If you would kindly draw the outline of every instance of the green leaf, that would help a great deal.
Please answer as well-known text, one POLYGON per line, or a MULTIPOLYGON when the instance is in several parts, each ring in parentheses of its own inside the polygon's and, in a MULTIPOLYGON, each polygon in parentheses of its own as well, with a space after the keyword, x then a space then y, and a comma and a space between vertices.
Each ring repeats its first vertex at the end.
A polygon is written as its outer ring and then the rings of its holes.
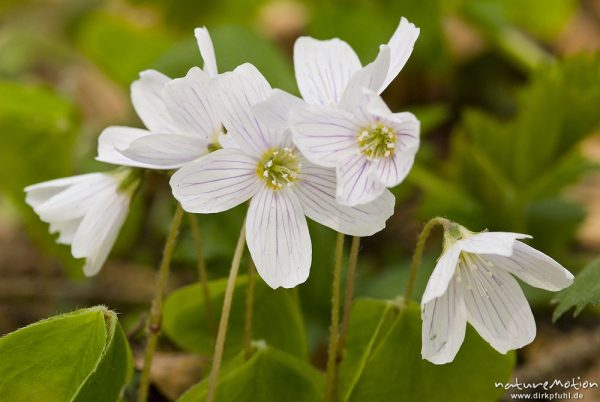
POLYGON ((593 134, 600 123, 598 108, 600 104, 600 54, 579 56, 559 61, 533 73, 529 81, 519 92, 513 108, 515 114, 501 119, 486 112, 469 110, 463 113, 462 121, 452 137, 449 160, 432 168, 431 178, 427 172, 414 171, 407 177, 426 192, 420 208, 428 216, 445 215, 477 229, 506 230, 534 234, 534 246, 556 254, 567 253, 567 247, 582 218, 577 205, 556 216, 552 213, 566 203, 561 193, 580 178, 590 167, 581 154, 579 145, 583 139, 593 134), (563 236, 555 236, 556 231, 547 230, 547 216, 555 217, 553 227, 568 227, 563 236))
POLYGON ((559 35, 565 25, 570 19, 577 8, 577 2, 573 0, 501 0, 500 2, 507 18, 512 22, 524 28, 543 39, 552 39, 559 35))
POLYGON ((518 187, 527 187, 537 180, 542 172, 554 168, 556 161, 568 156, 574 145, 586 136, 591 134, 600 122, 600 117, 597 112, 597 106, 600 102, 600 56, 568 59, 535 73, 530 83, 520 93, 517 106, 518 113, 513 120, 500 121, 479 112, 468 111, 464 116, 463 128, 468 138, 502 169, 504 176, 511 178, 518 187))
POLYGON ((574 316, 577 316, 587 305, 600 303, 600 259, 590 264, 576 276, 574 283, 569 287, 563 290, 557 294, 558 305, 556 307, 553 316, 554 321, 564 314, 566 311, 575 306, 574 316))
POLYGON ((407 181, 423 190, 427 195, 423 201, 419 204, 420 215, 428 217, 439 215, 448 216, 467 225, 468 223, 467 217, 478 216, 483 216, 483 211, 482 206, 478 203, 476 198, 471 196, 463 186, 457 182, 446 180, 440 177, 429 168, 416 164, 412 169, 407 178, 407 181))
MULTIPOLYGON (((419 65, 421 69, 434 70, 446 70, 452 67, 452 63, 448 63, 448 53, 442 30, 442 14, 444 2, 440 0, 431 0, 418 2, 400 1, 380 1, 374 2, 359 0, 354 1, 316 2, 307 30, 308 34, 319 39, 338 37, 349 43, 359 56, 364 65, 368 64, 376 57, 380 44, 387 43, 397 27, 402 15, 417 26, 421 28, 421 32, 407 68, 412 69, 419 65)), ((407 79, 404 71, 398 80, 407 79)))
MULTIPOLYGON (((215 402, 313 402, 321 400, 324 385, 322 374, 307 363, 292 356, 272 348, 259 345, 257 350, 249 360, 235 367, 222 372, 217 387, 215 402)), ((206 400, 208 380, 206 379, 192 388, 181 397, 177 402, 200 402, 206 400)), ((239 357, 235 361, 243 362, 243 358, 239 357)))
POLYGON ((420 127, 421 137, 425 136, 449 119, 450 114, 450 110, 447 104, 437 103, 436 104, 412 106, 409 109, 416 115, 420 122, 420 127))
POLYGON ((0 340, 0 395, 10 398, 10 402, 22 402, 37 401, 44 402, 85 401, 112 402, 116 401, 131 372, 131 355, 125 338, 116 318, 116 314, 102 307, 93 307, 54 317, 38 322, 7 335, 0 340))
MULTIPOLYGON (((405 289, 407 285, 410 273, 410 267, 411 261, 408 259, 401 259, 382 266, 380 270, 372 273, 370 277, 364 274, 364 279, 356 290, 357 297, 373 299, 392 299, 396 297, 399 289, 405 289)), ((435 241, 431 240, 432 247, 424 252, 418 274, 415 280, 412 297, 413 301, 420 300, 435 266, 439 255, 439 246, 435 245, 435 241)), ((437 233, 441 234, 441 230, 437 233)))
POLYGON ((139 26, 121 17, 101 12, 97 12, 89 17, 82 25, 82 29, 78 34, 78 46, 84 54, 94 62, 116 81, 124 86, 129 86, 131 82, 137 78, 140 71, 150 68, 151 64, 171 45, 172 40, 167 33, 159 29, 139 26))
POLYGON ((129 382, 132 372, 133 362, 127 338, 118 321, 116 314, 111 311, 106 311, 105 314, 107 337, 106 344, 99 361, 94 370, 80 388, 73 402, 109 402, 116 401, 125 385, 129 382))
POLYGON ((393 309, 392 304, 373 299, 359 299, 353 303, 349 325, 349 335, 347 341, 342 365, 340 369, 339 380, 339 385, 342 401, 348 400, 349 394, 353 389, 363 372, 367 363, 375 348, 380 341, 382 335, 386 333, 396 318, 396 313, 393 309))
POLYGON ((66 176, 72 174, 72 156, 77 131, 79 127, 79 117, 73 104, 63 97, 42 86, 0 81, 0 132, 4 133, 0 137, 0 191, 15 206, 28 233, 41 246, 45 252, 60 257, 70 273, 82 275, 80 269, 81 261, 74 260, 66 247, 54 243, 53 236, 48 234, 48 225, 40 220, 31 207, 25 203, 24 187, 39 182, 66 176))
POLYGON ((69 101, 43 87, 0 81, 0 130, 4 133, 0 138, 0 188, 20 200, 24 199, 23 187, 39 180, 45 180, 70 171, 71 152, 74 143, 77 120, 74 107, 69 101))
POLYGON ((551 251, 554 258, 560 260, 564 260, 568 251, 562 246, 568 243, 574 236, 580 223, 585 219, 585 210, 582 205, 573 201, 559 198, 553 198, 534 202, 529 205, 527 217, 528 233, 537 239, 536 245, 541 249, 551 251), (548 233, 552 233, 549 237, 548 233))
MULTIPOLYGON (((299 357, 307 357, 307 340, 296 290, 281 289, 273 290, 257 277, 254 297, 253 322, 253 339, 263 339, 267 344, 299 357)), ((202 290, 198 283, 178 289, 169 296, 165 302, 163 326, 168 337, 181 347, 199 354, 208 355, 212 353, 214 336, 208 323, 202 290)), ((226 355, 231 356, 236 354, 241 350, 245 318, 246 277, 241 275, 236 282, 226 342, 226 355)), ((209 290, 211 297, 210 304, 213 310, 212 318, 219 320, 227 279, 219 279, 209 282, 209 290)))
POLYGON ((462 347, 454 361, 446 365, 437 366, 421 358, 421 322, 419 306, 413 303, 401 308, 391 302, 368 300, 356 300, 351 315, 347 347, 340 370, 340 401, 363 401, 394 402, 401 396, 403 401, 456 402, 468 401, 472 402, 497 400, 504 391, 494 387, 494 382, 509 380, 515 361, 515 354, 501 355, 495 351, 469 327, 462 347))
POLYGON ((561 33, 562 29, 572 16, 577 7, 577 2, 573 0, 473 0, 462 2, 462 10, 468 17, 475 18, 478 25, 485 25, 486 30, 499 30, 504 26, 516 25, 543 39, 553 39, 561 33))
POLYGON ((530 85, 521 93, 519 105, 520 112, 514 123, 511 138, 514 143, 515 159, 512 174, 523 183, 528 183, 546 169, 553 167, 556 160, 565 155, 582 139, 593 132, 600 122, 600 117, 597 112, 597 106, 600 102, 600 57, 597 55, 568 59, 536 73, 530 85))

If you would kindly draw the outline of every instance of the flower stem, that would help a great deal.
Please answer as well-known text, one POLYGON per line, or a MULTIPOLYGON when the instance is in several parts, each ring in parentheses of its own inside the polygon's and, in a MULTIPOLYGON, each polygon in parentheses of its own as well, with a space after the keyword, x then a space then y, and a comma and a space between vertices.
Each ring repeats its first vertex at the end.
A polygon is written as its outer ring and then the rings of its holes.
POLYGON ((236 280, 238 273, 246 239, 245 222, 242 226, 234 254, 225 292, 223 305, 217 335, 211 370, 210 372, 206 402, 213 402, 215 398, 219 372, 222 360, 226 335, 227 331, 228 323, 236 280))
POLYGON ((354 286, 360 245, 360 237, 354 236, 352 239, 350 250, 349 264, 348 268, 345 292, 344 305, 339 339, 337 349, 337 363, 341 362, 344 347, 346 341, 351 308, 354 290, 354 286))
POLYGON ((188 214, 189 224, 191 229, 197 260, 197 265, 199 280, 202 290, 204 302, 206 317, 208 324, 213 336, 216 336, 217 329, 215 321, 213 316, 213 312, 208 284, 208 276, 206 266, 206 262, 203 255, 200 231, 196 216, 192 214, 188 214))
POLYGON ((452 223, 448 220, 441 217, 435 217, 428 221, 423 228, 418 238, 412 260, 410 272, 404 296, 404 302, 407 303, 411 299, 418 269, 421 263, 422 255, 426 242, 433 228, 438 225, 446 228, 452 223))
POLYGON ((253 321, 254 292, 255 284, 255 269, 253 261, 250 259, 247 270, 247 283, 246 298, 245 309, 246 307, 245 316, 244 339, 244 353, 246 360, 250 358, 252 354, 252 339, 253 331, 252 327, 253 321))
POLYGON ((338 233, 336 244, 334 265, 333 269, 332 292, 331 319, 330 334, 328 350, 328 356, 326 372, 326 378, 324 402, 331 402, 335 401, 336 386, 337 376, 336 351, 339 335, 339 319, 340 297, 340 292, 341 272, 343 255, 344 239, 344 234, 338 233))
POLYGON ((144 359, 144 365, 142 370, 140 382, 138 390, 137 402, 146 402, 148 397, 148 393, 150 382, 150 372, 153 358, 161 328, 162 310, 165 289, 168 279, 171 259, 176 242, 184 211, 179 203, 174 215, 164 248, 162 259, 159 270, 159 274, 156 291, 152 303, 149 321, 148 322, 148 336, 144 359))

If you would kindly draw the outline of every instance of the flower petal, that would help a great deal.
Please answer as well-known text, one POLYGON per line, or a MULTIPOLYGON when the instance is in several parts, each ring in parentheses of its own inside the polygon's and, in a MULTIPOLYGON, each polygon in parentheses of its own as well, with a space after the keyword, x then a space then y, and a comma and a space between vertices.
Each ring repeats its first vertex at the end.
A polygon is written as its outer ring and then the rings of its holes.
POLYGON ((26 203, 35 209, 68 187, 76 184, 97 178, 101 173, 91 173, 89 174, 73 176, 65 178, 56 179, 28 186, 24 190, 26 193, 26 203))
POLYGON ((218 73, 215 54, 213 44, 210 36, 208 30, 204 27, 194 29, 195 38, 196 37, 201 56, 204 62, 204 70, 209 76, 213 77, 217 75, 218 73))
POLYGON ((211 79, 209 75, 197 67, 194 67, 188 71, 186 77, 175 79, 165 85, 163 93, 166 107, 179 129, 178 133, 183 133, 197 136, 206 140, 212 139, 213 135, 221 130, 221 123, 218 116, 214 98, 211 94, 211 89, 209 84, 211 79))
POLYGON ((83 218, 77 218, 75 219, 66 221, 56 222, 51 223, 49 230, 51 234, 59 232, 59 236, 56 242, 60 244, 67 245, 72 243, 76 232, 83 218))
POLYGON ((226 133, 224 133, 220 132, 217 139, 218 140, 218 144, 223 148, 234 148, 238 149, 239 148, 231 136, 226 133))
POLYGON ((234 207, 249 199, 258 191, 262 184, 256 173, 258 161, 248 156, 237 149, 219 149, 198 160, 185 165, 171 177, 170 183, 175 197, 186 211, 197 213, 215 213, 224 211, 234 207))
POLYGON ((370 93, 369 102, 365 108, 365 114, 372 116, 375 120, 380 122, 392 129, 396 132, 399 143, 400 150, 415 149, 419 147, 420 122, 415 115, 409 112, 391 113, 381 97, 373 93, 370 93))
POLYGON ((131 85, 131 97, 133 105, 138 115, 148 129, 155 132, 178 132, 177 128, 168 112, 164 103, 163 92, 164 85, 170 81, 170 78, 155 70, 147 70, 140 73, 140 78, 131 85))
POLYGON ((367 158, 362 155, 354 155, 339 163, 336 170, 337 176, 337 185, 336 198, 338 202, 344 205, 353 206, 365 204, 372 202, 384 193, 386 188, 380 181, 373 178, 371 173, 372 163, 367 158))
POLYGON ((253 106, 253 110, 258 120, 271 128, 278 130, 282 130, 288 127, 288 113, 292 110, 305 107, 306 103, 301 99, 286 92, 279 89, 274 89, 268 99, 253 106))
POLYGON ((213 82, 215 87, 213 90, 222 122, 236 143, 243 151, 256 156, 260 156, 269 148, 278 146, 281 134, 259 122, 253 112, 252 105, 266 100, 271 93, 272 89, 264 77, 253 65, 247 63, 238 67, 232 72, 222 74, 213 82))
POLYGON ((391 157, 386 158, 382 158, 374 162, 375 169, 372 172, 373 177, 382 182, 387 187, 393 187, 401 183, 405 179, 413 165, 415 157, 414 155, 396 154, 391 157))
MULTIPOLYGON (((410 116, 403 117, 403 113, 393 114, 381 96, 377 92, 370 89, 365 88, 361 90, 366 95, 362 97, 360 107, 365 115, 380 119, 385 118, 390 125, 394 124, 402 123, 405 119, 408 120, 410 116)), ((406 114, 410 115, 416 120, 412 114, 408 113, 406 114)))
POLYGON ((529 284, 533 286, 551 291, 558 291, 571 285, 574 278, 572 274, 553 259, 541 252, 519 241, 515 241, 512 255, 508 257, 494 256, 488 256, 493 264, 510 272, 529 284))
POLYGON ((40 216, 40 219, 46 222, 58 222, 82 217, 87 213, 99 194, 114 191, 118 185, 118 179, 109 174, 98 173, 86 175, 85 180, 81 180, 56 194, 35 208, 35 212, 40 216))
POLYGON ((365 94, 365 90, 374 92, 376 94, 382 93, 383 85, 389 67, 390 57, 390 48, 386 45, 382 45, 377 57, 373 62, 356 72, 351 78, 341 97, 339 107, 346 110, 353 111, 359 107, 365 94))
POLYGON ((312 248, 306 220, 300 202, 294 193, 286 188, 275 191, 264 186, 252 199, 249 207, 246 226, 247 242, 249 250, 258 272, 268 285, 274 289, 280 287, 291 288, 306 281, 309 274, 312 256, 312 248))
POLYGON ((399 25, 388 43, 391 53, 390 65, 383 85, 382 90, 386 88, 395 78, 403 68, 411 54, 415 43, 420 33, 420 29, 415 27, 415 25, 411 23, 403 17, 402 17, 399 25))
POLYGON ((324 106, 309 106, 309 107, 292 110, 289 115, 289 120, 295 143, 307 159, 322 166, 335 167, 341 161, 355 155, 358 148, 356 136, 360 129, 359 125, 350 113, 336 108, 324 106))
POLYGON ((316 221, 339 232, 354 236, 369 236, 384 229, 386 220, 394 213, 394 196, 388 191, 371 203, 354 207, 340 205, 336 200, 336 177, 334 169, 321 167, 307 161, 302 161, 303 166, 299 182, 293 189, 298 196, 307 217, 316 221))
POLYGON ((474 234, 463 239, 458 242, 461 249, 466 252, 477 254, 494 254, 508 257, 513 254, 513 248, 516 243, 516 239, 532 238, 531 236, 523 234, 507 232, 483 232, 474 234))
POLYGON ((443 295, 447 290, 449 284, 455 272, 459 262, 460 248, 455 244, 450 245, 446 244, 442 253, 429 279, 425 290, 422 297, 421 304, 423 306, 434 299, 443 295))
POLYGON ((460 270, 463 296, 467 313, 467 319, 484 339, 493 347, 501 353, 522 347, 532 342, 535 337, 536 331, 535 321, 528 303, 516 280, 507 272, 500 269, 492 271, 486 264, 482 263, 474 267, 461 266, 460 270))
POLYGON ((132 142, 128 148, 121 150, 124 156, 131 159, 148 165, 155 169, 171 169, 178 168, 185 164, 198 158, 207 153, 207 143, 205 139, 195 136, 176 134, 150 134, 132 142))
POLYGON ((439 297, 435 298, 424 305, 422 311, 422 347, 421 351, 422 357, 435 364, 444 364, 453 361, 458 351, 464 340, 466 328, 466 315, 461 290, 457 288, 456 280, 452 279, 449 283, 446 291, 439 297))
POLYGON ((121 150, 128 148, 131 143, 140 138, 150 135, 150 131, 142 129, 119 126, 114 126, 104 129, 98 140, 98 155, 95 160, 107 163, 123 166, 128 166, 153 169, 156 166, 149 164, 136 161, 129 158, 124 155, 121 150))
POLYGON ((344 90, 353 74, 361 68, 360 62, 355 52, 347 43, 339 39, 319 40, 309 37, 301 37, 296 40, 294 47, 294 66, 296 78, 300 92, 305 101, 310 104, 325 105, 334 105, 338 103, 344 90))
POLYGON ((129 194, 124 192, 116 191, 99 198, 94 205, 82 220, 74 236, 72 246, 72 253, 75 258, 87 258, 86 263, 83 269, 86 276, 92 276, 98 273, 104 264, 112 248, 125 221, 128 211, 131 198, 129 194))

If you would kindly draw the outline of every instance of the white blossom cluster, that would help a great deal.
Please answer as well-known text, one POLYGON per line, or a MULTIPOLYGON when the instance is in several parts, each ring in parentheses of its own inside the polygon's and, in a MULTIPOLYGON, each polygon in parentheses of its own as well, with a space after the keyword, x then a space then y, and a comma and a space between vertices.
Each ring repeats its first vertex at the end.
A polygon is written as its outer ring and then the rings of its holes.
MULTIPOLYGON (((388 189, 401 183, 410 171, 419 145, 419 121, 411 112, 393 113, 379 96, 406 64, 420 31, 403 17, 388 43, 381 45, 376 59, 364 67, 349 44, 339 39, 321 40, 301 36, 294 45, 294 69, 302 99, 272 87, 252 64, 244 64, 229 72, 219 73, 211 39, 205 27, 194 30, 205 66, 192 68, 185 77, 172 79, 154 70, 144 71, 131 87, 131 101, 146 129, 116 126, 105 129, 99 138, 97 160, 119 166, 116 170, 56 180, 26 187, 27 201, 65 244, 70 244, 74 258, 86 258, 84 273, 94 276, 105 262, 123 224, 142 169, 176 170, 170 181, 173 195, 188 213, 218 213, 249 201, 246 222, 247 245, 260 276, 273 288, 291 288, 307 280, 311 264, 312 248, 306 217, 339 232, 355 236, 369 236, 382 230, 394 210, 394 197, 388 189)), ((533 285, 555 291, 569 285, 573 277, 555 261, 518 241, 523 235, 500 233, 470 234, 463 230, 462 237, 448 241, 423 297, 423 356, 436 364, 452 361, 463 339, 467 320, 501 353, 532 341, 536 327, 525 297, 510 272, 533 285)))

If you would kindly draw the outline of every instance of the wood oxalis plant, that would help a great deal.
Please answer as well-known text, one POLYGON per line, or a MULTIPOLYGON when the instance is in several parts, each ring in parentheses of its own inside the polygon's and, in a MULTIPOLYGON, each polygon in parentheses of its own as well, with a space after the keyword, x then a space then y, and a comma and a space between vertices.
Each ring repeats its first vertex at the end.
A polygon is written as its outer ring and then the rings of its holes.
MULTIPOLYGON (((62 244, 70 245, 73 257, 85 259, 84 273, 89 276, 99 273, 118 236, 146 168, 174 172, 170 179, 172 194, 178 203, 166 242, 155 295, 147 325, 147 342, 137 390, 131 386, 131 359, 128 345, 114 313, 104 308, 81 310, 34 324, 2 338, 3 346, 23 349, 27 360, 58 372, 54 382, 70 381, 74 384, 65 395, 53 390, 54 383, 39 384, 28 389, 3 388, 39 401, 119 401, 127 384, 139 402, 148 401, 152 361, 163 322, 164 299, 171 259, 184 214, 210 214, 222 212, 249 201, 227 280, 219 289, 207 283, 196 218, 189 215, 198 255, 202 291, 194 294, 206 306, 218 290, 223 304, 212 350, 212 363, 209 375, 181 397, 180 401, 386 401, 405 400, 394 393, 400 389, 414 393, 410 400, 443 400, 441 393, 457 392, 463 400, 482 400, 494 390, 491 382, 474 388, 461 383, 464 377, 486 371, 485 364, 533 341, 536 333, 535 317, 515 277, 535 287, 557 292, 573 283, 573 275, 550 257, 523 242, 529 235, 504 232, 474 233, 457 223, 436 216, 425 225, 417 243, 405 296, 392 301, 352 300, 360 239, 380 232, 394 212, 395 199, 389 189, 402 183, 412 167, 419 146, 420 122, 411 112, 392 112, 380 96, 407 63, 420 31, 403 17, 388 43, 381 45, 375 60, 363 67, 353 49, 345 41, 299 37, 294 46, 294 69, 301 98, 272 87, 254 65, 244 63, 230 72, 219 73, 211 39, 205 27, 194 31, 205 67, 193 67, 185 77, 172 79, 155 70, 144 71, 131 87, 131 102, 147 129, 116 126, 106 128, 99 138, 97 160, 117 166, 114 170, 65 178, 28 186, 26 200, 62 244), (279 303, 271 295, 277 287, 293 288, 308 280, 313 251, 306 218, 339 232, 334 253, 330 332, 325 375, 308 363, 302 353, 280 346, 286 339, 261 339, 253 330, 254 304, 279 303), (418 307, 410 298, 426 240, 435 226, 443 228, 443 249, 418 307), (240 354, 227 352, 228 321, 235 302, 234 290, 245 287, 245 321, 240 354), (94 351, 49 357, 42 353, 71 328, 76 332, 71 344, 92 345, 94 351), (352 236, 343 309, 340 301, 345 235, 352 236), (238 275, 246 245, 253 263, 245 276, 238 275), (468 323, 479 333, 465 337, 468 323), (254 267, 269 288, 254 278, 254 267), (420 337, 414 337, 414 326, 421 326, 420 337), (429 387, 422 387, 420 377, 428 378, 429 387), (464 341, 464 355, 458 353, 464 341), (492 352, 482 339, 499 353, 492 352)), ((507 380, 513 363, 507 358, 485 379, 507 380)))

